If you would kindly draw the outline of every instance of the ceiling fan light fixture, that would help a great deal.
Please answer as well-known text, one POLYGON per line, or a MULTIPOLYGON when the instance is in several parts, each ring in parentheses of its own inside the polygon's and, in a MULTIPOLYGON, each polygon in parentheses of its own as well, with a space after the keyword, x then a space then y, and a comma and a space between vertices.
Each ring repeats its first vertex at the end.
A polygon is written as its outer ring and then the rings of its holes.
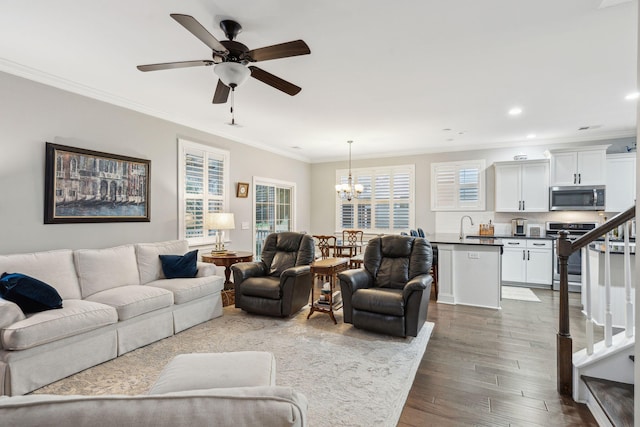
POLYGON ((240 63, 230 62, 223 62, 214 66, 214 71, 225 85, 232 88, 239 86, 247 80, 251 73, 249 69, 240 63))

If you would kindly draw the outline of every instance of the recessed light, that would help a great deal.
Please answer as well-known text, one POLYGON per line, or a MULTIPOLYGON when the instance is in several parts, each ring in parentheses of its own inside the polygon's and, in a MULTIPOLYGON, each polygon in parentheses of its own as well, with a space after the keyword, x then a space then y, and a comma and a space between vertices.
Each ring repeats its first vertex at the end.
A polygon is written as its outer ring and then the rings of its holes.
POLYGON ((301 147, 299 146, 291 146, 292 149, 301 149, 301 147))
POLYGON ((640 92, 634 92, 625 96, 625 99, 628 100, 635 100, 639 98, 640 96, 640 92))
POLYGON ((441 130, 446 131, 450 131, 453 129, 449 128, 444 128, 441 130))
POLYGON ((512 107, 508 112, 509 115, 514 116, 520 115, 522 113, 522 109, 519 107, 512 107))
POLYGON ((531 133, 526 136, 527 139, 532 139, 536 138, 536 134, 531 133))
POLYGON ((578 130, 581 131, 590 129, 590 126, 581 126, 583 127, 579 127, 578 130))

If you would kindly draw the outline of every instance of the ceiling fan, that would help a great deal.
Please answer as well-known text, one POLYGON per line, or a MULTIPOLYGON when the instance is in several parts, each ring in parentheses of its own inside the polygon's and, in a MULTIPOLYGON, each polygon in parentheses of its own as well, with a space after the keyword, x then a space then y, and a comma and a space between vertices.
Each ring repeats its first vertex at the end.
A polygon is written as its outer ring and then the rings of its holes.
POLYGON ((213 98, 213 104, 226 103, 229 95, 229 91, 234 90, 250 76, 285 93, 293 96, 300 92, 301 88, 262 69, 255 66, 246 66, 249 63, 309 54, 310 50, 307 44, 302 40, 298 40, 250 50, 247 46, 234 40, 242 29, 240 24, 232 20, 224 20, 219 23, 228 40, 219 41, 203 26, 196 19, 189 15, 179 14, 170 14, 170 16, 209 47, 212 51, 212 60, 198 60, 142 65, 136 67, 142 72, 168 69, 214 65, 214 72, 220 77, 213 98))

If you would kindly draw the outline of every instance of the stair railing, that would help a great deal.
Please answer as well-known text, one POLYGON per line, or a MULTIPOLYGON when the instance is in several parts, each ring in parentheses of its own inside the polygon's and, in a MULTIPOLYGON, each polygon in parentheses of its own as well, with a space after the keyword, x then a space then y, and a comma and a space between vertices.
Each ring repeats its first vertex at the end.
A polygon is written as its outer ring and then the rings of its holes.
MULTIPOLYGON (((567 396, 572 396, 573 374, 573 368, 572 359, 573 355, 571 334, 570 333, 568 292, 568 258, 572 253, 581 249, 602 236, 606 236, 609 232, 635 218, 635 205, 625 211, 615 216, 603 224, 572 242, 568 240, 568 231, 560 231, 556 246, 558 257, 560 280, 559 326, 557 336, 557 389, 560 394, 567 396)), ((625 289, 627 320, 627 331, 633 330, 633 306, 631 300, 630 277, 630 265, 626 258, 630 256, 626 253, 628 246, 629 225, 627 224, 625 235, 625 266, 625 278, 625 289)), ((609 291, 608 301, 605 302, 610 317, 610 286, 605 286, 609 291)), ((587 321, 590 321, 591 301, 589 295, 587 321)), ((605 237, 605 252, 609 251, 608 237, 605 237)), ((609 276, 609 271, 605 271, 605 281, 609 276)), ((609 269, 606 265, 609 261, 605 261, 605 270, 609 269)), ((590 277, 587 282, 590 287, 590 277)), ((607 253, 605 260, 609 257, 607 253)))

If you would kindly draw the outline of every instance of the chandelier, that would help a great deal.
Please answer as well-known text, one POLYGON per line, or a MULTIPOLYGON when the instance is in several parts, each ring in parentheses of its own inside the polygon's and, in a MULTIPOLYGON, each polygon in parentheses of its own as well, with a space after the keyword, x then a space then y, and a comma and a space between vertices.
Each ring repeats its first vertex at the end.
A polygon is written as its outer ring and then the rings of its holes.
POLYGON ((349 168, 348 179, 346 184, 338 184, 334 187, 339 197, 348 201, 350 201, 354 198, 358 198, 358 196, 362 193, 364 189, 363 185, 359 184, 354 184, 353 182, 351 168, 351 145, 354 141, 350 140, 346 142, 349 144, 349 168))

